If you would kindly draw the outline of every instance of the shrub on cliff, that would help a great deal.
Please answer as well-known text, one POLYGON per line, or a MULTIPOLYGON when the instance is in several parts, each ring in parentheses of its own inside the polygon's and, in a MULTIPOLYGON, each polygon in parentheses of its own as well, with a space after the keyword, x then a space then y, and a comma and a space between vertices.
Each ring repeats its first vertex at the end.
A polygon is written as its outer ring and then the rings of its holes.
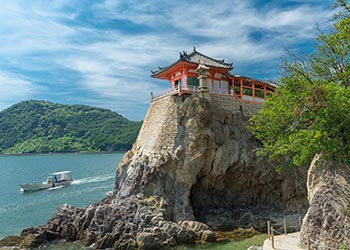
POLYGON ((317 38, 315 51, 310 55, 298 56, 290 52, 289 57, 283 64, 282 73, 276 93, 264 104, 260 112, 251 119, 251 129, 255 136, 262 141, 264 147, 260 153, 267 154, 274 160, 288 160, 291 165, 298 166, 310 162, 316 153, 320 153, 329 160, 347 163, 350 162, 350 66, 350 7, 346 0, 337 0, 335 6, 339 11, 334 17, 334 23, 331 31, 324 33, 320 31, 317 38))

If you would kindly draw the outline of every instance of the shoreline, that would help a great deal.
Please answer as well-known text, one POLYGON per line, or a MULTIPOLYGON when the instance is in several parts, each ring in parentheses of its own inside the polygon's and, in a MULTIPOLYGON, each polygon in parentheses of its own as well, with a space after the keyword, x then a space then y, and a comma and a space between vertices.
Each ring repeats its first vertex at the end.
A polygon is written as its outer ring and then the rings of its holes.
POLYGON ((0 157, 13 156, 28 156, 45 155, 83 155, 100 154, 110 154, 121 153, 125 153, 129 150, 124 150, 126 151, 108 151, 90 152, 62 152, 44 153, 29 153, 11 154, 4 154, 0 153, 0 157))

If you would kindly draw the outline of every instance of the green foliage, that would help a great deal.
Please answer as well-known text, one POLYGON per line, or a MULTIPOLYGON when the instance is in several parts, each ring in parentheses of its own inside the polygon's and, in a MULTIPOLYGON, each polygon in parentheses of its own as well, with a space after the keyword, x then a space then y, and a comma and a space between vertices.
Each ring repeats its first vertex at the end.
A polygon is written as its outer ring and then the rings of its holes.
POLYGON ((335 17, 335 23, 332 31, 328 34, 320 33, 318 37, 316 49, 312 55, 298 57, 291 52, 289 60, 284 62, 282 75, 279 81, 279 86, 273 96, 268 99, 258 114, 251 119, 251 129, 254 135, 263 142, 264 149, 259 153, 268 155, 271 159, 282 162, 286 161, 295 166, 308 164, 316 153, 320 153, 329 160, 346 163, 350 163, 350 114, 349 110, 350 104, 350 26, 349 9, 347 5, 341 5, 342 1, 337 1, 341 7, 340 11, 335 17))
POLYGON ((262 90, 255 90, 255 96, 257 97, 264 98, 264 91, 262 90))
POLYGON ((141 123, 130 121, 118 114, 109 110, 81 105, 64 105, 41 101, 24 101, 12 106, 4 111, 0 112, 0 152, 5 153, 37 153, 60 152, 88 152, 111 151, 125 150, 129 149, 136 139, 141 123))
POLYGON ((340 250, 346 250, 349 249, 345 246, 347 245, 341 244, 340 244, 338 248, 340 250))
POLYGON ((279 88, 274 96, 270 97, 258 115, 254 116, 251 121, 251 127, 256 137, 262 141, 264 145, 263 153, 268 153, 271 159, 279 161, 289 160, 290 163, 297 166, 310 162, 313 157, 316 153, 321 153, 330 160, 335 160, 348 162, 350 158, 350 113, 347 111, 350 106, 350 89, 340 87, 335 83, 330 83, 320 84, 316 86, 306 84, 301 86, 297 83, 306 83, 295 79, 289 79, 283 78, 284 85, 279 88), (298 93, 297 89, 304 89, 298 93))
POLYGON ((320 32, 320 33, 317 39, 317 49, 315 55, 311 57, 312 67, 315 72, 316 76, 320 77, 325 80, 331 82, 336 82, 345 87, 349 87, 350 83, 350 67, 349 63, 350 39, 350 5, 348 5, 346 0, 337 0, 334 6, 340 8, 338 13, 334 17, 335 23, 333 26, 333 30, 331 33, 327 34, 320 32))
POLYGON ((243 94, 245 95, 252 96, 252 89, 246 88, 243 89, 243 94))

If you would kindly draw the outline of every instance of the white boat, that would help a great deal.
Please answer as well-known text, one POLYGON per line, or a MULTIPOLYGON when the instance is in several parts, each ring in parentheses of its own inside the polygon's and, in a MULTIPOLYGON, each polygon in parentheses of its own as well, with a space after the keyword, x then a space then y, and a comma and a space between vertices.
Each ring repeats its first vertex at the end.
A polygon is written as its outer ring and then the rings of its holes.
POLYGON ((37 182, 30 183, 20 184, 21 190, 23 192, 30 192, 37 191, 45 189, 49 189, 67 186, 68 185, 70 185, 73 180, 71 176, 71 171, 63 171, 61 172, 57 172, 49 174, 47 180, 41 183, 35 183, 37 182))

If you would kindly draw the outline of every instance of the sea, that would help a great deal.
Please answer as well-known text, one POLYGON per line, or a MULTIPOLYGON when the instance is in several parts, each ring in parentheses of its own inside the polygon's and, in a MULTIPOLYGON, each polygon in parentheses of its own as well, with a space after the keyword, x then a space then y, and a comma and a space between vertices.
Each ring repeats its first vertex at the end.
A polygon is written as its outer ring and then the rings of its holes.
POLYGON ((21 233, 22 229, 32 226, 45 225, 57 209, 58 205, 66 203, 78 207, 83 207, 101 200, 105 196, 107 192, 113 190, 116 168, 124 153, 109 153, 107 154, 99 153, 97 154, 44 154, 9 156, 0 156, 0 239, 6 236, 21 233), (21 192, 19 184, 23 183, 40 182, 45 181, 49 173, 61 171, 70 170, 73 178, 72 184, 64 188, 26 193, 21 192))

